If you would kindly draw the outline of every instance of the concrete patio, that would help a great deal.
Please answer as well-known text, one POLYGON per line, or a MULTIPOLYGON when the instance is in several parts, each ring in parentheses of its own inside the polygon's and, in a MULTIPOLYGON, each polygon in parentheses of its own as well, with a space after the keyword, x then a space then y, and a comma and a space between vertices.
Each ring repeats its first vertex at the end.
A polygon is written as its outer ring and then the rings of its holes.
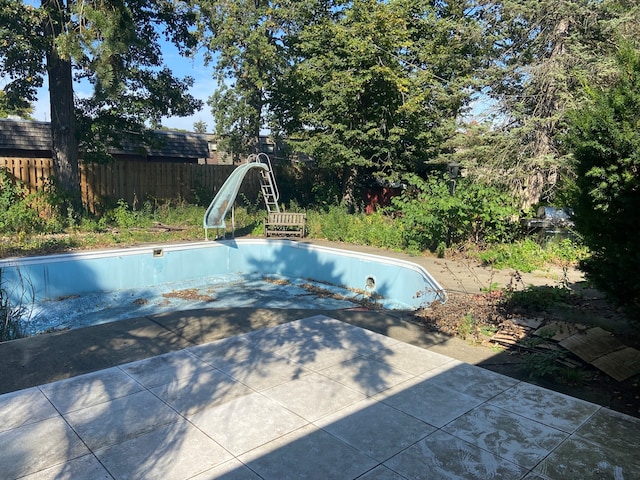
POLYGON ((0 395, 0 461, 2 478, 51 479, 302 479, 631 479, 640 478, 640 420, 581 400, 525 383, 326 316, 315 316, 195 346, 47 384, 0 395))

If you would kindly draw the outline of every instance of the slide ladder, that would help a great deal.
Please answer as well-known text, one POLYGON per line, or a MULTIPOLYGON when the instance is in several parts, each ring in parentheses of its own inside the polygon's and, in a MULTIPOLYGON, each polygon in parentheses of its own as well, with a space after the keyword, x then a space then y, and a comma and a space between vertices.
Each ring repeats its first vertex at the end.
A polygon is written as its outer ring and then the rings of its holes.
POLYGON ((278 203, 279 195, 270 159, 267 154, 261 153, 257 155, 251 155, 248 161, 234 169, 222 186, 207 209, 204 216, 203 222, 203 226, 205 230, 205 238, 208 239, 208 230, 213 228, 226 230, 225 218, 229 210, 232 210, 232 227, 235 231, 234 210, 234 204, 241 184, 246 175, 251 169, 256 168, 260 169, 260 185, 262 193, 268 212, 279 212, 279 208, 278 203))
POLYGON ((258 162, 267 165, 268 169, 260 171, 260 180, 261 190, 268 213, 280 212, 278 201, 279 201, 279 193, 270 159, 267 154, 263 153, 251 156, 250 161, 258 162))

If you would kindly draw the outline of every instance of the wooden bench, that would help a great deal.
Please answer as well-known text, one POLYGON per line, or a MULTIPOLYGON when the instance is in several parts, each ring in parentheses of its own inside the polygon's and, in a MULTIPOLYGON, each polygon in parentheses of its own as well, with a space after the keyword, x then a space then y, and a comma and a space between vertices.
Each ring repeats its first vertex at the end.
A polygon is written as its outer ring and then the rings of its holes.
POLYGON ((287 213, 279 212, 277 213, 269 213, 265 223, 264 232, 266 237, 273 236, 295 236, 304 237, 306 224, 306 213, 287 213))

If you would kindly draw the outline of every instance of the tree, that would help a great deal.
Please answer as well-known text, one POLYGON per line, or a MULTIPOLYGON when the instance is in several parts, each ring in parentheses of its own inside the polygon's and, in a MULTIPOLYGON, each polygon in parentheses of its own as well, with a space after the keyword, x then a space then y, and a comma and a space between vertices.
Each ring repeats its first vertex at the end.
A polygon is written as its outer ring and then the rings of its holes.
POLYGON ((195 15, 183 2, 128 0, 112 2, 72 0, 43 0, 39 9, 18 0, 0 0, 0 57, 0 74, 10 79, 5 88, 9 104, 13 106, 35 100, 37 88, 43 85, 43 77, 48 76, 51 113, 52 153, 57 184, 70 196, 73 209, 79 206, 78 145, 83 148, 85 160, 95 159, 104 154, 108 143, 116 143, 126 132, 138 134, 142 138, 148 124, 158 125, 162 116, 183 116, 192 113, 201 104, 185 92, 192 83, 190 78, 179 80, 163 65, 159 42, 162 27, 164 38, 175 43, 187 55, 197 42, 189 30, 195 15), (81 100, 74 99, 74 80, 86 80, 94 90, 91 96, 81 100))
POLYGON ((583 268, 598 287, 622 304, 640 312, 640 231, 637 227, 637 213, 640 209, 640 119, 637 114, 640 109, 640 51, 627 44, 620 49, 618 57, 619 71, 614 85, 606 89, 592 87, 587 90, 590 103, 570 114, 570 129, 567 139, 576 161, 577 181, 577 196, 575 204, 576 226, 592 253, 590 258, 583 262, 583 268))
POLYGON ((562 178, 574 179, 571 164, 562 145, 562 136, 565 130, 564 115, 570 109, 578 107, 583 102, 581 85, 587 82, 596 85, 607 85, 614 76, 614 57, 617 37, 637 38, 640 8, 637 3, 627 0, 490 0, 482 3, 481 14, 486 36, 494 41, 493 61, 483 75, 484 93, 496 101, 500 112, 487 136, 495 144, 493 134, 497 129, 504 137, 498 146, 492 168, 500 168, 503 173, 497 178, 507 180, 513 190, 521 199, 522 206, 526 208, 542 200, 552 203, 557 192, 557 182, 562 178))
POLYGON ((277 2, 265 0, 204 0, 200 1, 199 32, 202 43, 208 51, 206 58, 213 67, 215 77, 218 81, 218 88, 208 101, 214 116, 217 133, 225 144, 225 149, 234 153, 256 153, 260 131, 267 126, 272 104, 272 89, 277 81, 291 65, 289 43, 302 26, 324 15, 332 15, 331 10, 344 2, 329 0, 288 0, 277 2))
POLYGON ((33 105, 23 106, 10 106, 6 95, 4 91, 0 90, 0 118, 6 118, 10 115, 15 115, 21 118, 28 119, 32 117, 33 111, 33 105))
POLYGON ((398 181, 404 173, 422 170, 426 161, 435 158, 443 143, 455 130, 455 119, 469 98, 474 70, 482 60, 480 54, 482 39, 468 1, 437 2, 396 0, 392 1, 356 0, 333 18, 329 17, 303 28, 291 42, 293 64, 277 84, 272 98, 275 122, 293 144, 315 157, 321 165, 335 172, 342 186, 342 198, 349 206, 355 202, 356 183, 364 174, 384 180, 398 181))
POLYGON ((197 133, 203 134, 207 133, 207 127, 208 129, 206 122, 200 120, 193 123, 193 131, 197 133))

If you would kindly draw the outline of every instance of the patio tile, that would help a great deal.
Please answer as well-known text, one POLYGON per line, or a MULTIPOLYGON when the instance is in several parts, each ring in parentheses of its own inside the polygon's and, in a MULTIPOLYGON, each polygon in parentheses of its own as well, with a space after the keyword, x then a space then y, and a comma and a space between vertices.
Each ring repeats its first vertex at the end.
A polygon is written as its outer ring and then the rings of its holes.
POLYGON ((61 417, 57 416, 0 433, 0 456, 1 474, 3 478, 11 479, 40 471, 47 468, 90 453, 87 448, 76 434, 61 417))
POLYGON ((94 450, 122 442, 130 438, 152 430, 161 425, 175 422, 181 418, 177 413, 149 392, 144 391, 131 395, 65 414, 64 416, 88 447, 94 450))
POLYGON ((380 465, 366 473, 358 478, 358 480, 406 480, 407 477, 402 476, 395 472, 382 465, 380 465))
POLYGON ((263 348, 255 342, 251 342, 247 340, 247 335, 227 338, 190 348, 188 350, 203 361, 212 366, 218 368, 224 368, 236 365, 251 360, 274 358, 275 354, 271 351, 263 348))
POLYGON ((255 390, 260 391, 303 377, 311 372, 300 365, 284 357, 276 356, 267 356, 265 357, 256 357, 241 363, 220 367, 220 370, 229 376, 255 390))
POLYGON ((568 437, 567 433, 490 405, 482 405, 445 426, 444 430, 462 439, 509 461, 527 468, 532 468, 568 437))
POLYGON ((283 407, 276 402, 258 393, 254 393, 202 411, 188 418, 191 422, 225 448, 236 456, 273 440, 308 423, 307 421, 283 407))
POLYGON ((442 431, 437 431, 389 460, 384 465, 408 479, 418 479, 427 478, 430 480, 449 479, 471 480, 502 479, 509 480, 521 478, 527 471, 517 465, 442 431))
POLYGON ((375 359, 388 365, 415 375, 420 375, 424 374, 428 371, 446 364, 452 361, 451 358, 405 343, 398 343, 387 347, 383 352, 379 352, 371 355, 371 358, 375 359))
POLYGON ((305 368, 312 371, 320 371, 326 368, 357 357, 360 355, 350 350, 345 349, 339 345, 306 345, 294 345, 277 350, 277 354, 285 357, 305 368))
POLYGON ((343 362, 321 370, 320 373, 354 390, 356 390, 366 395, 373 395, 383 391, 407 380, 413 377, 411 374, 394 368, 384 363, 369 357, 364 357, 360 356, 343 362))
POLYGON ((322 375, 316 373, 312 373, 299 379, 276 386, 263 392, 267 396, 309 421, 314 421, 324 416, 335 412, 349 405, 366 398, 363 394, 348 388, 322 375))
POLYGON ((450 390, 431 383, 427 380, 413 379, 385 391, 373 398, 404 412, 436 427, 442 427, 458 417, 481 404, 482 400, 450 390))
POLYGON ((234 458, 220 465, 191 478, 190 480, 261 480, 261 478, 239 461, 234 458))
POLYGON ((364 400, 323 418, 314 424, 318 426, 348 444, 380 462, 384 461, 428 435, 434 432, 435 428, 417 419, 386 405, 369 400, 364 400))
POLYGON ((640 419, 633 417, 605 408, 601 408, 577 431, 577 435, 585 439, 596 443, 600 443, 604 441, 606 447, 614 450, 623 451, 640 451, 640 419))
POLYGON ((518 380, 490 371, 480 367, 459 362, 450 362, 425 373, 422 378, 428 379, 430 383, 444 387, 454 391, 463 393, 476 398, 487 400, 497 395, 518 383, 518 380))
POLYGON ((241 461, 263 478, 267 479, 288 480, 298 480, 303 478, 307 480, 348 479, 355 478, 376 466, 377 462, 354 448, 344 443, 330 434, 311 425, 302 428, 283 436, 268 444, 253 450, 239 457, 241 461))
POLYGON ((127 364, 120 367, 126 373, 148 388, 168 383, 181 378, 191 376, 201 371, 210 370, 212 367, 202 361, 187 350, 181 350, 166 354, 127 364))
POLYGON ((533 472, 528 473, 523 479, 524 480, 552 480, 540 474, 533 472))
POLYGON ((527 383, 520 383, 488 401, 489 404, 499 407, 551 427, 571 433, 581 426, 587 419, 597 411, 600 407, 594 404, 527 383))
POLYGON ((216 369, 202 371, 190 377, 185 377, 149 390, 185 417, 207 408, 225 403, 242 396, 251 394, 255 391, 216 369))
POLYGON ((350 350, 358 354, 371 354, 385 349, 390 346, 397 344, 399 341, 393 338, 359 327, 330 318, 320 316, 307 319, 303 319, 299 321, 301 325, 307 328, 307 332, 315 332, 314 341, 322 343, 327 346, 331 346, 350 350))
POLYGON ((41 391, 36 387, 1 395, 0 398, 0 432, 54 417, 58 415, 57 411, 41 391))
POLYGON ((246 339, 266 350, 293 358, 305 359, 304 353, 312 352, 316 349, 329 350, 353 350, 351 357, 361 354, 357 350, 368 354, 379 349, 381 345, 398 343, 394 340, 382 340, 374 332, 365 333, 366 331, 357 327, 323 316, 316 316, 279 325, 273 328, 249 333, 245 335, 246 339))
POLYGON ((65 413, 85 408, 134 393, 143 390, 142 386, 118 368, 108 369, 48 384, 40 387, 43 392, 61 413, 65 413))
POLYGON ((23 477, 19 480, 112 480, 113 478, 96 458, 93 454, 89 454, 74 459, 64 463, 58 464, 33 474, 23 477))
MULTIPOLYGON (((552 479, 562 480, 572 478, 584 480, 597 480, 605 478, 618 479, 640 479, 640 461, 634 451, 628 448, 623 450, 611 449, 601 443, 597 444, 587 441, 579 437, 572 436, 562 444, 536 467, 534 471, 552 479)), ((602 440, 606 441, 606 437, 601 437, 602 440)))
POLYGON ((185 479, 231 459, 232 455, 206 435, 192 425, 182 420, 175 423, 164 425, 152 431, 107 448, 95 451, 96 455, 116 479, 137 479, 154 480, 185 479))

